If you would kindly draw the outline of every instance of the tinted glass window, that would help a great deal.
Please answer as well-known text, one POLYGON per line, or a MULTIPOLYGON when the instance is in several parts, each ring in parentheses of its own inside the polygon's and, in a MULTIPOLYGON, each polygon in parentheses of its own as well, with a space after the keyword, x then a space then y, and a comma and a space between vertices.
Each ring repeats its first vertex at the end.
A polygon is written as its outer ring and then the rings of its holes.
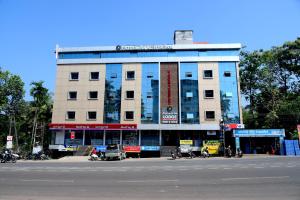
POLYGON ((88 119, 91 120, 96 120, 97 116, 97 115, 95 111, 92 111, 88 112, 88 119))
POLYGON ((206 119, 215 119, 215 112, 213 111, 206 111, 206 119))
POLYGON ((208 98, 213 98, 214 96, 214 91, 212 90, 205 90, 205 97, 208 98))
POLYGON ((98 92, 96 91, 90 91, 89 94, 89 99, 97 99, 98 97, 98 92))
POLYGON ((70 80, 78 80, 79 78, 79 72, 71 72, 70 75, 70 80))
POLYGON ((90 75, 90 79, 93 80, 99 80, 99 72, 91 72, 90 75))
POLYGON ((76 91, 73 91, 69 92, 69 94, 68 99, 72 100, 76 100, 77 98, 77 92, 76 91))
POLYGON ((130 119, 134 119, 134 112, 132 111, 126 111, 125 114, 125 119, 129 120, 130 119))
POLYGON ((204 78, 212 78, 213 76, 213 71, 211 70, 204 70, 204 78))
POLYGON ((67 114, 67 119, 70 120, 74 120, 75 118, 75 111, 68 111, 67 114))
POLYGON ((126 98, 131 99, 135 98, 134 97, 134 91, 126 91, 126 98))
POLYGON ((127 71, 126 76, 127 79, 135 79, 135 71, 127 71))

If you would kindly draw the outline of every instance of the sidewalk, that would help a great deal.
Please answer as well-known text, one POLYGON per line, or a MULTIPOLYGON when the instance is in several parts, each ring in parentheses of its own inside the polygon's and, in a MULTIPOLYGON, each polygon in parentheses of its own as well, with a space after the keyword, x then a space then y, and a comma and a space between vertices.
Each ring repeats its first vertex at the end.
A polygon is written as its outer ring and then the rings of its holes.
MULTIPOLYGON (((55 159, 39 161, 29 160, 21 160, 17 162, 59 162, 63 163, 70 162, 92 162, 90 161, 89 160, 89 156, 66 156, 59 159, 55 159)), ((201 158, 194 158, 193 160, 211 160, 230 159, 244 159, 267 158, 277 158, 290 157, 288 156, 269 155, 265 154, 247 154, 240 158, 233 158, 235 157, 229 158, 219 157, 201 158)), ((128 158, 122 161, 122 162, 141 161, 154 161, 171 160, 171 158, 169 157, 160 157, 158 158, 128 158)), ((179 160, 190 160, 192 159, 187 159, 183 158, 179 160)))

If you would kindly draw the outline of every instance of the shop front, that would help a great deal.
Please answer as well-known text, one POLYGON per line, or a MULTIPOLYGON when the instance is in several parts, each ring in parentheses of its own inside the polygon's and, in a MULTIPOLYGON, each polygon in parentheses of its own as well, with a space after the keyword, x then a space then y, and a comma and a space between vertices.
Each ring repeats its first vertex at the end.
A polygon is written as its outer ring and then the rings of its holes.
POLYGON ((233 136, 235 139, 235 144, 236 150, 240 149, 246 154, 271 154, 284 155, 284 150, 283 145, 285 134, 285 133, 284 129, 249 129, 251 130, 243 129, 237 129, 233 130, 233 136))

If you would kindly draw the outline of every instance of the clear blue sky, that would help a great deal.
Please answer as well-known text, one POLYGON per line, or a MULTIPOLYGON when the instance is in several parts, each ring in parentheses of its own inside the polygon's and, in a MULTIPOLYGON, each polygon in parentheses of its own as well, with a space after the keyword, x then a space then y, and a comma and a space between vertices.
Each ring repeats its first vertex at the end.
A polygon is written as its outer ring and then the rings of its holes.
POLYGON ((55 84, 56 62, 54 53, 55 45, 58 44, 63 47, 72 46, 93 46, 125 44, 172 44, 174 30, 183 29, 189 29, 194 30, 194 41, 206 41, 210 43, 225 43, 238 42, 246 45, 248 50, 261 49, 268 49, 289 40, 294 40, 300 36, 300 0, 163 0, 53 0, 0 0, 0 65, 4 70, 8 70, 15 74, 20 75, 25 83, 26 99, 31 99, 29 96, 30 82, 44 80, 47 88, 54 92, 55 84))

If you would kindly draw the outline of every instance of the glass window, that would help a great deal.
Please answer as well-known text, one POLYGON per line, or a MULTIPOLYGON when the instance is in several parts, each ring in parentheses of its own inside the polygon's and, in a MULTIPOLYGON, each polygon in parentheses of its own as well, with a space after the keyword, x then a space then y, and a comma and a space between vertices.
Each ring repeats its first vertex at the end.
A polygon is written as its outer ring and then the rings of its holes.
POLYGON ((104 123, 120 123, 121 98, 122 67, 122 65, 120 64, 106 64, 105 88, 104 107, 104 123))
POLYGON ((126 99, 134 99, 134 91, 126 91, 126 99))
POLYGON ((111 73, 110 78, 117 78, 117 73, 111 73))
POLYGON ((120 144, 120 131, 106 131, 106 138, 105 143, 106 145, 115 144, 120 144))
POLYGON ((66 118, 66 120, 75 120, 75 111, 67 111, 66 118))
POLYGON ((97 112, 95 111, 89 111, 87 114, 87 120, 96 120, 97 116, 97 112))
POLYGON ((125 111, 125 120, 133 120, 134 118, 134 111, 125 111))
POLYGON ((214 96, 214 90, 205 90, 205 98, 213 98, 214 96))
POLYGON ((89 99, 98 99, 98 92, 96 91, 90 91, 89 94, 89 99))
MULTIPOLYGON (((159 67, 158 63, 143 63, 142 66, 142 81, 141 102, 141 123, 144 124, 156 124, 158 123, 158 119, 159 95, 159 78, 158 80, 159 74, 159 70, 158 72, 159 67)), ((148 53, 150 52, 145 52, 148 53)))
POLYGON ((219 81, 220 89, 221 111, 221 116, 224 120, 225 123, 235 123, 239 124, 240 122, 239 98, 238 91, 238 84, 236 72, 236 63, 234 62, 220 62, 218 63, 219 71, 219 81), (226 72, 230 72, 230 76, 226 76, 226 72))
POLYGON ((215 111, 206 111, 205 114, 207 120, 211 120, 215 119, 215 111))
POLYGON ((90 80, 99 80, 99 72, 91 72, 90 75, 90 80))
POLYGON ((72 72, 71 71, 69 80, 79 80, 79 72, 72 72))
POLYGON ((75 91, 70 91, 68 94, 68 100, 76 100, 77 98, 77 92, 75 91))
POLYGON ((159 132, 155 130, 144 130, 146 131, 141 131, 141 145, 144 146, 159 146, 159 132))
POLYGON ((180 63, 180 72, 181 102, 181 123, 192 124, 199 124, 199 97, 198 92, 199 94, 198 87, 198 64, 196 63, 180 63))
POLYGON ((194 114, 192 113, 187 113, 187 119, 193 119, 194 118, 194 114))
POLYGON ((123 130, 122 133, 122 144, 128 146, 136 146, 140 144, 138 144, 139 142, 139 133, 138 135, 137 131, 127 131, 123 130))
POLYGON ((131 79, 135 79, 135 71, 127 71, 126 74, 126 79, 133 80, 131 79))
POLYGON ((147 78, 153 78, 153 72, 148 72, 147 74, 147 78))
POLYGON ((231 72, 229 71, 225 71, 224 74, 225 77, 231 77, 231 72))
POLYGON ((193 97, 193 93, 191 92, 186 92, 186 97, 188 98, 192 98, 193 97))
POLYGON ((213 71, 211 70, 204 70, 204 78, 213 78, 213 71))
POLYGON ((186 78, 191 78, 192 76, 192 72, 186 72, 185 75, 186 78))

